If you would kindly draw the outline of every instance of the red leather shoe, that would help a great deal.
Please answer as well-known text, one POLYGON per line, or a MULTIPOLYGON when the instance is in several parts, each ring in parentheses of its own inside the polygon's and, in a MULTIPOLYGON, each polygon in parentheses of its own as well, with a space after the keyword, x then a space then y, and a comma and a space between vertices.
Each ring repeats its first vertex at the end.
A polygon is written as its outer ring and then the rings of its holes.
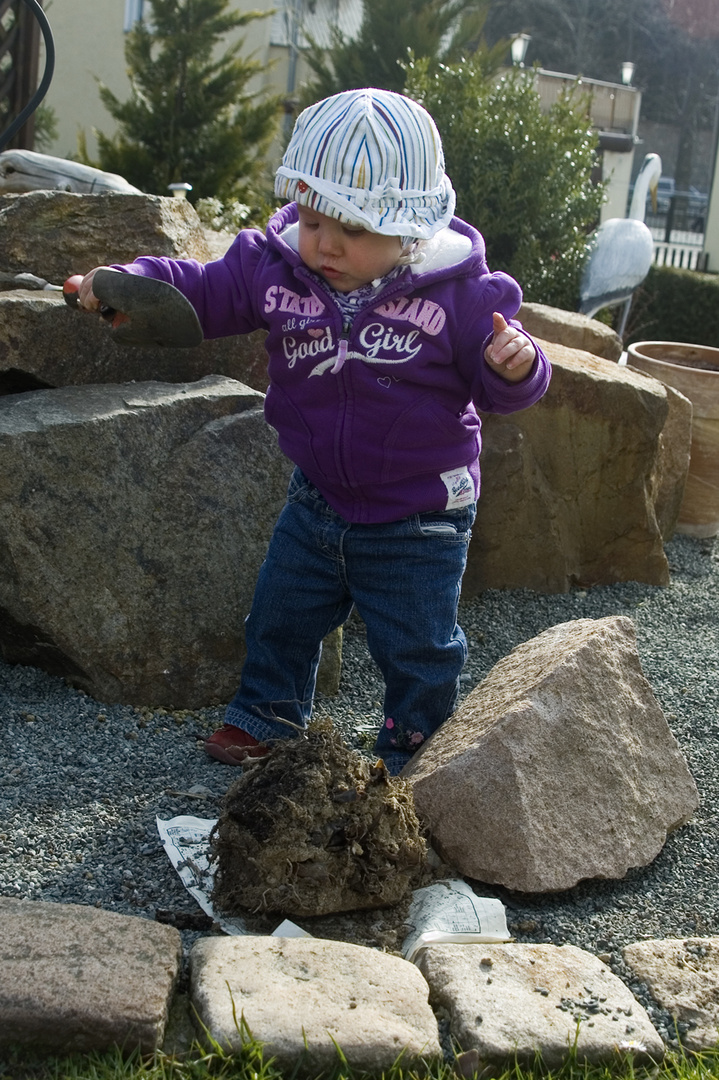
POLYGON ((223 763, 231 765, 241 765, 248 759, 257 759, 267 755, 270 748, 237 726, 226 724, 215 732, 204 744, 204 749, 210 756, 223 763))

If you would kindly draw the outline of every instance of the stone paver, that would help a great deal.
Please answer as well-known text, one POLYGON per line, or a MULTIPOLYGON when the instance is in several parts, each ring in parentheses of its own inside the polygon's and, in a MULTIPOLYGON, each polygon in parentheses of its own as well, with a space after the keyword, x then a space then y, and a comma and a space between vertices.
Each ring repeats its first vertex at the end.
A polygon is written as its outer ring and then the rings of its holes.
POLYGON ((719 937, 703 938, 648 940, 630 944, 623 949, 623 957, 637 978, 646 983, 654 999, 675 1017, 678 1024, 689 1028, 682 1032, 682 1044, 691 1051, 698 1051, 714 1048, 719 1040, 719 937))
POLYGON ((141 919, 83 906, 0 898, 0 1045, 15 1042, 62 1052, 100 1050, 116 1045, 129 1049, 139 1046, 145 1053, 161 1045, 181 957, 181 939, 176 929, 141 919))
POLYGON ((427 947, 417 961, 430 986, 430 1000, 434 1008, 445 1008, 451 1017, 451 1034, 462 1052, 476 1051, 482 1065, 501 1066, 515 1057, 528 1066, 540 1051, 547 1067, 558 1067, 575 1043, 579 1059, 594 1063, 606 1062, 625 1051, 633 1051, 638 1059, 661 1059, 665 1048, 646 1012, 623 983, 595 956, 570 944, 560 947, 545 944, 467 945, 446 944, 427 947))
POLYGON ((220 1044, 237 1048, 243 1040, 236 1021, 244 1020, 252 1036, 266 1045, 266 1057, 275 1057, 280 1067, 294 1067, 306 1048, 308 1066, 313 1070, 336 1064, 338 1045, 350 1064, 356 1069, 379 1070, 388 1069, 401 1053, 408 1064, 440 1057, 437 1023, 428 1001, 428 986, 415 966, 400 958, 356 945, 327 940, 250 937, 221 938, 207 937, 194 944, 191 954, 191 991, 193 1004, 203 1025, 220 1044))

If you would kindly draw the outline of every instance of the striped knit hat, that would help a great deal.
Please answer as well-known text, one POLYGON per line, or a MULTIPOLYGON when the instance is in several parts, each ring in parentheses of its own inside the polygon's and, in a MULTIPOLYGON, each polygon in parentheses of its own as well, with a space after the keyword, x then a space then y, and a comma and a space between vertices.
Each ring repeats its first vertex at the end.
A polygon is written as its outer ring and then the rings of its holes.
POLYGON ((451 221, 455 206, 455 193, 445 172, 441 139, 431 115, 417 103, 401 95, 380 89, 357 89, 335 95, 305 109, 298 118, 275 180, 275 192, 280 198, 298 202, 328 216, 364 226, 367 230, 385 235, 427 240, 451 221))

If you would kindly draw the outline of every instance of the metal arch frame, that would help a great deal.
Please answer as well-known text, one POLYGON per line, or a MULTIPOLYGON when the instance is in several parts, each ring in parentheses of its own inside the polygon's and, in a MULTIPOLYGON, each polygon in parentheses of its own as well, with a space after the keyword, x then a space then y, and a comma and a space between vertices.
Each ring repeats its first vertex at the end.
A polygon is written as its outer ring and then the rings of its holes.
POLYGON ((46 55, 43 77, 37 89, 28 104, 0 137, 0 152, 37 108, 46 94, 52 79, 55 63, 55 49, 51 29, 45 13, 37 0, 21 0, 37 19, 44 39, 46 55))

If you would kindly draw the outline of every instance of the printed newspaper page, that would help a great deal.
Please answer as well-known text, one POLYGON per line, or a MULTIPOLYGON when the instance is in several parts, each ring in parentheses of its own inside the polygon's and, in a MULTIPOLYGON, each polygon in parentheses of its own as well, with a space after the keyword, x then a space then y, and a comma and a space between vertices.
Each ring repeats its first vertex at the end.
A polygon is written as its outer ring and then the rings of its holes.
MULTIPOLYGON (((206 819, 185 815, 166 820, 156 818, 159 835, 168 856, 184 885, 200 906, 228 935, 246 935, 250 933, 241 918, 223 916, 214 909, 210 899, 213 886, 214 869, 210 864, 210 833, 217 819, 206 819)), ((272 936, 283 937, 307 937, 312 936, 286 918, 273 932, 272 936)))
POLYGON ((436 943, 500 943, 512 940, 507 925, 504 905, 498 899, 478 897, 462 879, 440 881, 414 892, 407 921, 411 929, 404 942, 402 951, 406 960, 414 961, 421 949, 436 943))
POLYGON ((228 934, 239 935, 248 933, 241 919, 224 917, 215 912, 210 900, 214 874, 209 862, 210 847, 209 834, 217 819, 206 819, 186 815, 167 820, 156 818, 159 834, 168 856, 189 893, 193 896, 203 910, 228 934))

